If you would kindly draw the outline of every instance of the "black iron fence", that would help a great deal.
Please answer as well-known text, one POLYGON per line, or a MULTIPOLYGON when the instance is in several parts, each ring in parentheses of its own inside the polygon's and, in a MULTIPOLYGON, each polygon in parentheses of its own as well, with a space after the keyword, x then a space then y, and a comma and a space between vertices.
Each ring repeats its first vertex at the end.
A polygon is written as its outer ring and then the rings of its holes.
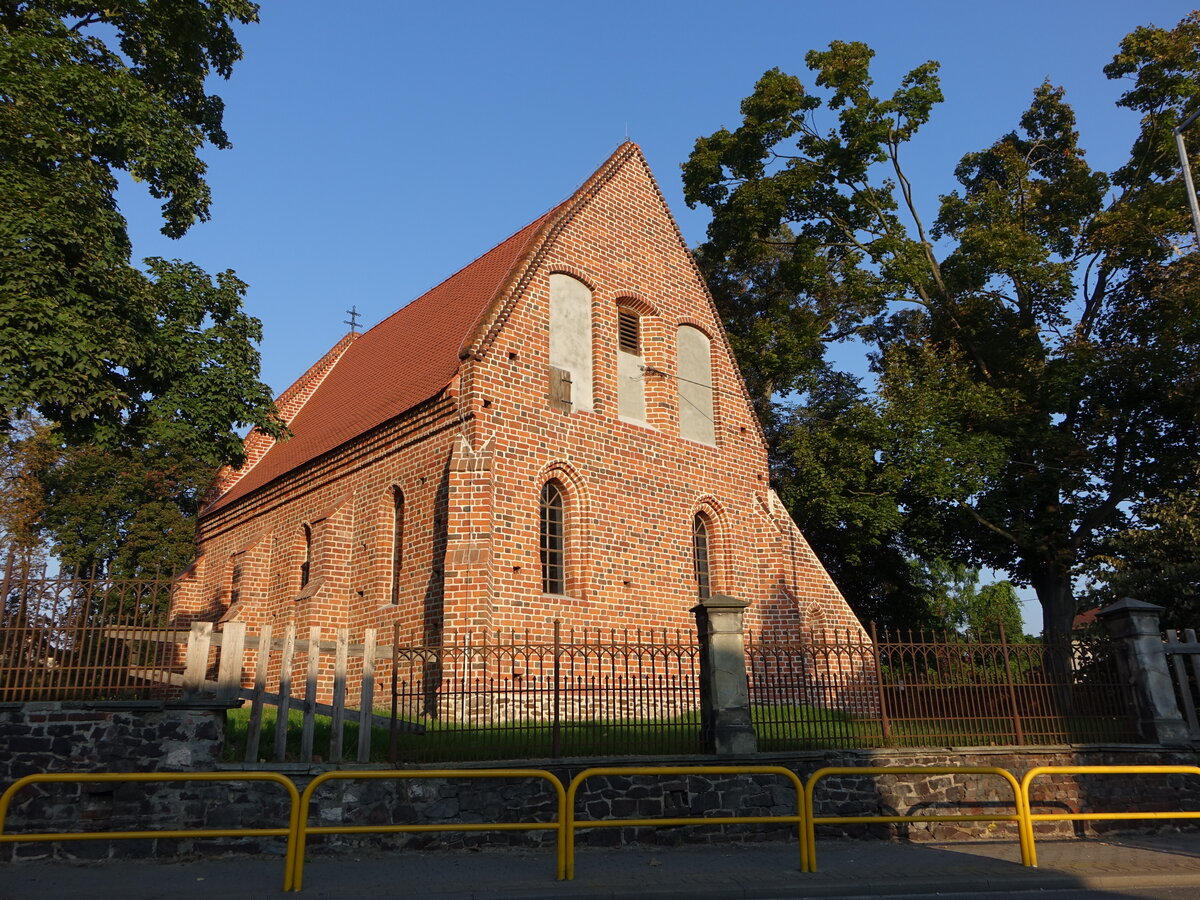
POLYGON ((4 574, 0 615, 0 702, 67 700, 148 699, 176 696, 180 689, 169 684, 171 674, 182 673, 183 659, 173 642, 175 633, 167 624, 170 580, 115 581, 58 577, 18 577, 11 569, 4 574))
POLYGON ((438 647, 392 647, 392 716, 425 726, 421 732, 397 730, 390 755, 396 761, 562 757, 695 753, 700 751, 699 652, 694 636, 662 630, 567 630, 556 620, 552 639, 538 641, 521 632, 493 633, 438 647))
MULTIPOLYGON (((846 632, 803 641, 745 638, 750 711, 761 751, 821 748, 953 746, 1136 741, 1128 688, 1119 675, 1108 638, 1094 637, 1061 647, 998 640, 984 643, 957 635, 880 635, 846 632)), ((388 628, 371 638, 375 712, 396 724, 375 743, 395 762, 693 753, 700 750, 699 648, 694 632, 574 630, 555 622, 552 635, 539 639, 524 633, 488 634, 438 646, 399 646, 388 628)), ((178 697, 185 667, 188 632, 168 621, 170 582, 15 577, 5 576, 0 615, 0 702, 178 697)), ((278 691, 281 672, 297 672, 291 687, 293 705, 337 704, 339 690, 348 706, 356 703, 365 664, 335 665, 333 658, 340 640, 351 657, 363 657, 361 637, 299 642, 290 661, 282 659, 286 642, 276 633, 277 657, 265 693, 278 691)), ((228 668, 253 683, 262 636, 247 632, 228 668)), ((215 676, 220 625, 210 655, 199 667, 215 676)))
POLYGON ((1138 740, 1129 702, 1128 687, 1121 678, 1108 638, 1090 638, 1063 646, 1007 641, 1002 633, 994 642, 977 641, 957 634, 876 635, 871 641, 851 631, 808 642, 747 641, 752 716, 761 750, 830 747, 904 747, 1041 744, 1138 740))

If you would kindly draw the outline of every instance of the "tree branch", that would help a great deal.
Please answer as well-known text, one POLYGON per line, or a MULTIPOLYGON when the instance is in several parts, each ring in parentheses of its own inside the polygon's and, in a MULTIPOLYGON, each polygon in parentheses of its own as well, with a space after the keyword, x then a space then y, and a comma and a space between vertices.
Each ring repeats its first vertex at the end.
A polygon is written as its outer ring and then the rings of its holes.
POLYGON ((983 517, 972 507, 962 500, 957 500, 957 504, 969 514, 977 523, 1012 543, 1017 546, 1022 546, 1016 537, 1006 530, 992 523, 983 517))
POLYGON ((917 229, 921 246, 924 252, 936 285, 940 293, 945 296, 947 292, 940 270, 940 266, 933 253, 932 245, 928 238, 922 221, 916 209, 913 201, 911 184, 903 172, 898 160, 898 145, 890 135, 887 142, 889 157, 893 164, 893 168, 897 176, 906 205, 917 229))

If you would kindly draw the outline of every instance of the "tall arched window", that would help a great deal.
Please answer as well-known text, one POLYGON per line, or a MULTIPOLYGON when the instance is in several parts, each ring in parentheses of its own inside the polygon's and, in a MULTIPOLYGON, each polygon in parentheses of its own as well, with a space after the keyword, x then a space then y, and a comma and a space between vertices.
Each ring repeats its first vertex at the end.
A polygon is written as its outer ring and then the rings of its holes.
POLYGON ((549 397, 552 407, 567 413, 582 410, 591 411, 593 407, 592 310, 592 292, 586 284, 568 275, 553 272, 550 277, 549 343, 550 389, 549 397))
POLYGON ((392 552, 390 590, 391 604, 398 604, 400 600, 400 573, 402 568, 403 552, 404 506, 404 497, 402 491, 397 487, 392 488, 392 552))
POLYGON ((707 600, 711 595, 710 563, 709 548, 709 533, 707 524, 702 514, 695 514, 693 521, 693 558, 698 598, 707 600))
POLYGON ((677 329, 677 363, 679 395, 679 429, 682 437, 708 444, 715 444, 715 433, 710 339, 696 327, 684 324, 677 329))
POLYGON ((310 526, 306 524, 303 527, 303 540, 300 573, 300 587, 303 588, 309 583, 311 571, 312 543, 312 530, 310 526))
POLYGON ((540 549, 543 592, 549 594, 566 594, 565 537, 564 501, 561 487, 555 481, 549 481, 543 486, 540 497, 540 549))

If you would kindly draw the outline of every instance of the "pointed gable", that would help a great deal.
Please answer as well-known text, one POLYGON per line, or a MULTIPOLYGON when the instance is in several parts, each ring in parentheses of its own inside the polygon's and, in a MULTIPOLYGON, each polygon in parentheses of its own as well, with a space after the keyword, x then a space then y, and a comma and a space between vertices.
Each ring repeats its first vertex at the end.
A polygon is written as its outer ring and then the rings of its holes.
MULTIPOLYGON (((694 279, 729 355, 717 312, 698 269, 639 147, 627 140, 565 201, 348 344, 313 392, 287 421, 293 437, 262 450, 262 435, 252 431, 247 440, 249 462, 241 471, 219 477, 218 488, 229 486, 201 514, 214 512, 438 395, 451 383, 465 357, 481 358, 494 340, 557 239, 631 162, 654 197, 677 245, 689 279, 694 279)), ((736 380, 746 402, 750 401, 739 376, 736 380)))

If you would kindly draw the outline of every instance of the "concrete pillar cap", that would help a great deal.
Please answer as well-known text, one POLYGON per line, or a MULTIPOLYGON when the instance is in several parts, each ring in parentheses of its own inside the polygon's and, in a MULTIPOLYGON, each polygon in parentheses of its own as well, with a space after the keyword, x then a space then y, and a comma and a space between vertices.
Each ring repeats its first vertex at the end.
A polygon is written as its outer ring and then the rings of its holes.
POLYGON ((1121 612, 1162 612, 1165 608, 1159 605, 1127 597, 1121 599, 1098 610, 1096 614, 1098 618, 1121 612))
POLYGON ((744 601, 730 596, 719 594, 713 594, 709 597, 701 600, 690 612, 695 613, 702 611, 741 610, 749 606, 749 601, 744 601))

